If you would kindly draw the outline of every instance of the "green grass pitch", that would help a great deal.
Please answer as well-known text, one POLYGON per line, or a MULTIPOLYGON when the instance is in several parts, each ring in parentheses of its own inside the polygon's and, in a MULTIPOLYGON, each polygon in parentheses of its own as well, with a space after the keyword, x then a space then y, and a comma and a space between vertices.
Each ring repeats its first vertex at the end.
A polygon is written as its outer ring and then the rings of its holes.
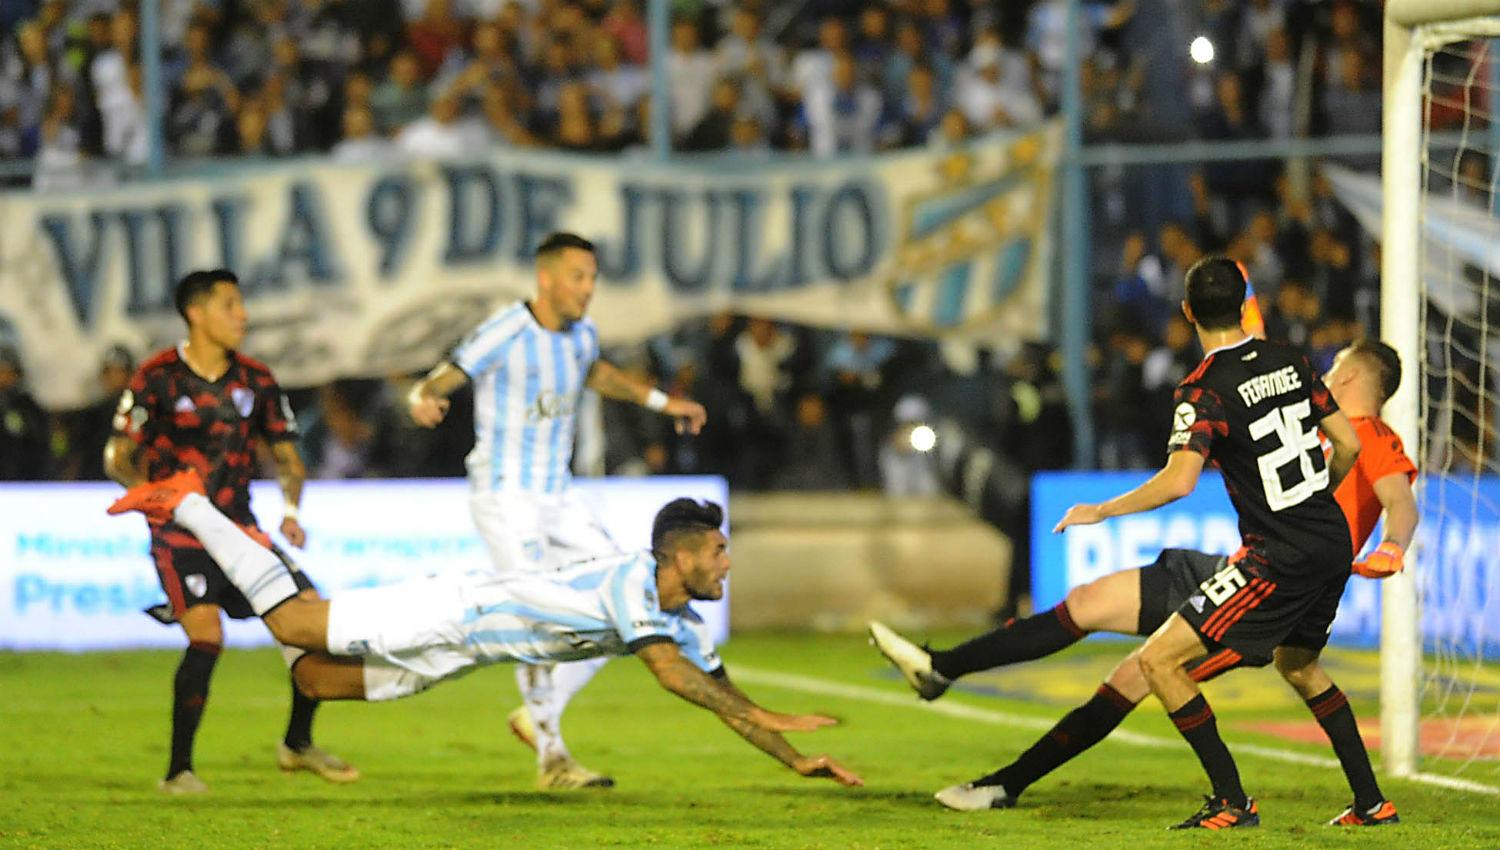
MULTIPOLYGON (((518 702, 510 668, 489 668, 398 704, 325 704, 316 724, 318 742, 360 766, 365 778, 352 786, 332 787, 307 774, 281 775, 272 751, 286 719, 286 678, 276 652, 227 650, 220 661, 197 748, 197 771, 213 790, 201 799, 164 799, 153 788, 166 761, 167 705, 176 652, 0 655, 0 846, 21 848, 252 847, 802 848, 1363 847, 1439 848, 1500 846, 1500 798, 1384 779, 1406 822, 1392 829, 1343 830, 1322 826, 1350 797, 1339 771, 1239 753, 1246 788, 1260 800, 1264 826, 1230 835, 1167 833, 1164 828, 1195 810, 1206 785, 1197 762, 1152 701, 1127 720, 1124 730, 1169 743, 1154 747, 1109 740, 1031 788, 1015 810, 966 813, 949 812, 930 800, 934 789, 975 776, 1009 760, 1038 735, 1023 723, 1050 722, 1088 694, 1126 644, 1093 642, 1044 662, 976 677, 937 704, 975 709, 966 716, 940 715, 923 707, 861 638, 848 636, 738 635, 723 650, 730 672, 758 702, 781 711, 825 711, 843 719, 837 728, 791 737, 804 752, 829 752, 865 777, 868 786, 856 790, 798 777, 744 743, 707 713, 660 691, 639 662, 618 658, 579 696, 566 717, 569 742, 581 761, 618 779, 614 791, 546 792, 535 791, 533 761, 505 730, 504 714, 518 702)), ((1209 690, 1231 748, 1252 744, 1326 757, 1327 747, 1278 739, 1245 727, 1258 720, 1304 720, 1307 715, 1271 673, 1233 673, 1209 690)), ((1367 658, 1336 652, 1329 663, 1364 718, 1374 717, 1367 658)), ((1493 783, 1493 765, 1471 765, 1464 776, 1493 783)))

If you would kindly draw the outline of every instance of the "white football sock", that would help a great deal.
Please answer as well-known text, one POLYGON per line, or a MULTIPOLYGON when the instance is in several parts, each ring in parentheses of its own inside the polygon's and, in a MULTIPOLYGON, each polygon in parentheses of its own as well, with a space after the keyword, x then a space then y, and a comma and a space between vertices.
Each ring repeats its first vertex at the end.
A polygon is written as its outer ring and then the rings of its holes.
POLYGON ((201 493, 189 493, 174 510, 174 520, 194 534, 229 580, 245 597, 257 615, 263 615, 297 593, 298 589, 292 575, 276 554, 250 537, 201 493))
POLYGON ((553 677, 555 665, 521 665, 516 668, 516 679, 524 702, 533 721, 538 766, 544 766, 553 761, 572 758, 562 739, 558 715, 552 709, 554 686, 553 677))

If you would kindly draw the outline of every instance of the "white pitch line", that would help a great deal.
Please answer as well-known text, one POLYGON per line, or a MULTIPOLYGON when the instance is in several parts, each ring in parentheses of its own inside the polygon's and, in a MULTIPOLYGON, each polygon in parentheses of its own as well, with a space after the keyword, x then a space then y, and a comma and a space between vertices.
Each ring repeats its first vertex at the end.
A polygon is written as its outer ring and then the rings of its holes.
MULTIPOLYGON (((1054 721, 951 702, 920 702, 910 693, 902 694, 866 686, 842 683, 819 678, 752 668, 736 665, 732 670, 733 680, 820 695, 912 709, 981 723, 1042 731, 1052 728, 1054 721)), ((1335 769, 1340 765, 1335 759, 1267 746, 1235 742, 1235 751, 1285 763, 1335 769)), ((1442 775, 1419 773, 1401 779, 1456 790, 1500 796, 1500 787, 1442 775)), ((1105 740, 1145 748, 1181 748, 1182 740, 1116 729, 1105 740)))

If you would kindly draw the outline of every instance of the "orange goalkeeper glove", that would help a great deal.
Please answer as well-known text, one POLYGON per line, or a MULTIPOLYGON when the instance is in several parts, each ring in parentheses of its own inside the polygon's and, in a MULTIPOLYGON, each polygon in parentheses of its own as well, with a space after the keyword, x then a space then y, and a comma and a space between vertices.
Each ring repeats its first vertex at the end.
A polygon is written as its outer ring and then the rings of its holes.
POLYGON ((1354 573, 1367 578, 1382 579, 1400 572, 1404 567, 1404 549, 1397 543, 1388 541, 1383 543, 1363 561, 1355 561, 1352 566, 1354 573))

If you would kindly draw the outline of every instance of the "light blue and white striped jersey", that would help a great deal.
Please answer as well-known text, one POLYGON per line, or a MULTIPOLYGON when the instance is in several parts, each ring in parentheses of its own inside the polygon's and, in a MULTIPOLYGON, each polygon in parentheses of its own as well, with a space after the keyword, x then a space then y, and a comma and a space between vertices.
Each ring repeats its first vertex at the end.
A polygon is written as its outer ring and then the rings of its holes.
POLYGON ((579 562, 559 570, 539 573, 513 573, 501 578, 479 580, 467 589, 466 610, 460 629, 465 644, 480 663, 511 661, 539 663, 628 654, 651 642, 673 641, 686 659, 709 674, 721 667, 708 627, 689 605, 663 612, 657 594, 655 561, 649 552, 642 551, 579 562))
POLYGON ((470 377, 474 387, 475 446, 465 460, 471 485, 481 491, 562 492, 571 480, 571 462, 579 400, 587 376, 599 353, 597 330, 591 320, 583 318, 564 331, 552 332, 539 325, 524 301, 518 301, 496 311, 457 346, 451 360, 470 377))

